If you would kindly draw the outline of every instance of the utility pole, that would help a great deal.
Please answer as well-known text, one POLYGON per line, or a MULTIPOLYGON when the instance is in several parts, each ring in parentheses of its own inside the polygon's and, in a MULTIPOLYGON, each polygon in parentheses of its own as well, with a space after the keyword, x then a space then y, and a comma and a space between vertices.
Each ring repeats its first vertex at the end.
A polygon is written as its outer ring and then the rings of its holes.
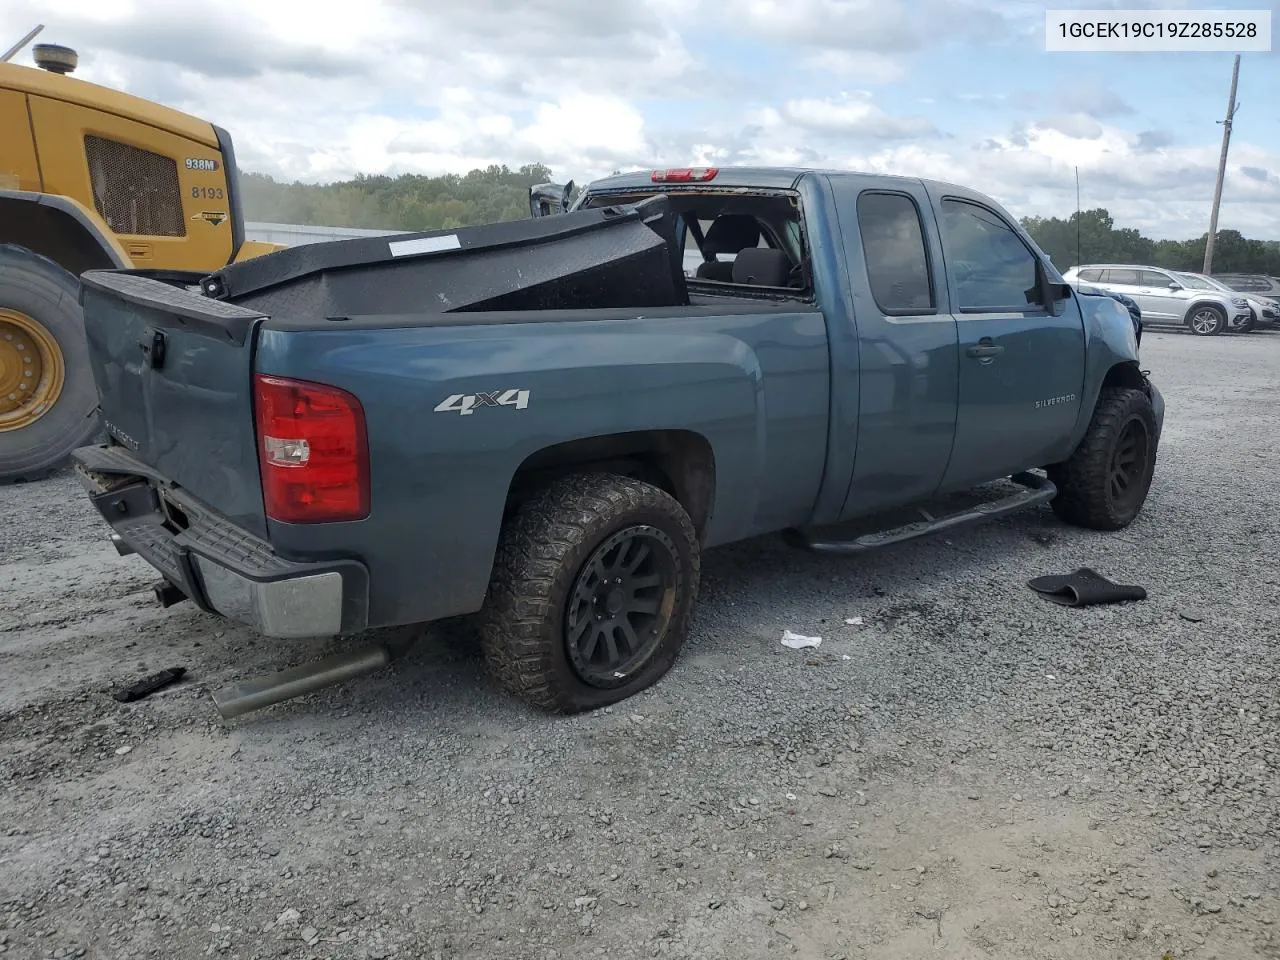
POLYGON ((1240 60, 1240 54, 1234 56, 1233 70, 1226 118, 1222 122, 1224 126, 1220 158, 1211 215, 1210 225, 1206 243, 1202 273, 1208 276, 1211 272, 1221 198, 1225 174, 1229 143, 1234 115, 1238 107, 1236 97, 1240 60))

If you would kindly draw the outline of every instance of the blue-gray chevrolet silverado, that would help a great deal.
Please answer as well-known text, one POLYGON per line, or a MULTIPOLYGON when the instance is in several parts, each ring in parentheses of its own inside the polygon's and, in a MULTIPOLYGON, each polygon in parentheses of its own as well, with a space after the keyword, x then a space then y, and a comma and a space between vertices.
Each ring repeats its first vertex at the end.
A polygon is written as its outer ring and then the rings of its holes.
MULTIPOLYGON (((846 172, 767 168, 689 168, 618 175, 592 183, 571 203, 535 203, 529 220, 296 247, 208 275, 138 270, 90 271, 81 280, 86 329, 108 442, 76 451, 75 466, 122 553, 137 553, 158 570, 161 603, 185 600, 274 637, 327 636, 475 614, 486 662, 505 690, 550 711, 573 712, 616 702, 652 684, 672 666, 686 637, 704 549, 773 532, 828 553, 852 553, 1046 502, 1068 524, 1103 530, 1124 528, 1142 509, 1153 475, 1165 403, 1139 364, 1137 330, 1116 300, 1073 290, 1012 216, 986 196, 943 182, 846 172), (955 505, 958 494, 1001 488, 955 505)), ((260 704, 306 688, 320 673, 305 671, 257 689, 260 704)))

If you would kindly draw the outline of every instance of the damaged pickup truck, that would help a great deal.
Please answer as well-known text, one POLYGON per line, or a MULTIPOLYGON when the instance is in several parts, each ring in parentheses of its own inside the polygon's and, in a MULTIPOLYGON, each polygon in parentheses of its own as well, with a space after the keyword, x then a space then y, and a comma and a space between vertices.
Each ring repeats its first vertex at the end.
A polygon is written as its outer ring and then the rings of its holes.
MULTIPOLYGON (((1141 510, 1153 478, 1165 402, 1141 369, 1131 317, 1111 297, 1075 292, 1012 217, 991 199, 963 187, 917 179, 793 168, 676 169, 618 175, 588 185, 574 204, 542 203, 527 221, 294 247, 207 275, 126 269, 86 272, 81 283, 87 336, 109 442, 76 451, 76 468, 123 554, 135 552, 161 572, 157 595, 244 623, 270 637, 328 636, 474 614, 490 672, 509 693, 547 710, 570 713, 614 703, 651 685, 670 669, 687 637, 704 549, 778 531, 807 548, 847 555, 1047 502, 1065 523, 1101 530, 1125 528, 1141 510)), ((261 684, 249 698, 255 707, 362 669, 353 661, 261 684)))

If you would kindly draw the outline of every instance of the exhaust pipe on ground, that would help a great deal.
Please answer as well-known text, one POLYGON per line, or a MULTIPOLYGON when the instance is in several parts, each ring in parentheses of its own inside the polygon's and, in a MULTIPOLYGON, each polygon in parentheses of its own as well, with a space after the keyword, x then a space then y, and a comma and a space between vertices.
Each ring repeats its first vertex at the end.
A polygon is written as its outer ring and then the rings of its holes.
POLYGON ((229 719, 369 673, 388 665, 393 660, 393 653, 388 647, 380 645, 353 652, 339 654, 283 671, 273 675, 246 680, 220 689, 212 694, 214 703, 223 718, 229 719))

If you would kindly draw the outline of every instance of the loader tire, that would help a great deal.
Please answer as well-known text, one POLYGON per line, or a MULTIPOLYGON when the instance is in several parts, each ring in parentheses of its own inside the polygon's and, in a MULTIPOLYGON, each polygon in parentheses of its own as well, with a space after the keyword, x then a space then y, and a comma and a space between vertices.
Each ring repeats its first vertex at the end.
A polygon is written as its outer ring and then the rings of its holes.
POLYGON ((89 362, 77 278, 51 260, 14 244, 0 244, 0 483, 37 479, 60 467, 74 448, 88 443, 99 430, 97 392, 89 362))
POLYGON ((576 713, 617 703, 652 685, 672 667, 685 641, 700 579, 699 544, 692 522, 679 502, 659 488, 628 476, 594 473, 568 476, 552 482, 519 507, 503 527, 486 602, 479 619, 482 648, 490 674, 509 694, 551 713, 576 713))
POLYGON ((1134 520, 1144 505, 1154 474, 1159 434, 1152 403, 1144 390, 1133 388, 1105 388, 1101 393, 1085 436, 1069 459, 1047 468, 1048 478, 1058 487, 1058 494, 1050 503, 1059 518, 1072 525, 1097 530, 1112 531, 1124 528, 1134 520))

